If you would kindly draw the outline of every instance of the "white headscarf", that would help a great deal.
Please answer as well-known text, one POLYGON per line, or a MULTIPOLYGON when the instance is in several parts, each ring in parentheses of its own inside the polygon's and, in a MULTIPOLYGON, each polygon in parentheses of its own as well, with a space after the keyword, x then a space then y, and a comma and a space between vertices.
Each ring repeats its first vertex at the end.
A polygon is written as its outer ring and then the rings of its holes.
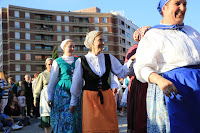
POLYGON ((88 33, 87 34, 85 39, 84 44, 88 49, 91 49, 92 45, 97 34, 98 33, 100 32, 98 31, 94 31, 96 30, 92 31, 88 33))
POLYGON ((65 45, 68 41, 73 41, 70 39, 66 39, 62 41, 60 45, 61 49, 63 49, 65 45))
POLYGON ((49 60, 53 60, 52 61, 54 60, 51 58, 47 58, 45 61, 45 66, 49 60))

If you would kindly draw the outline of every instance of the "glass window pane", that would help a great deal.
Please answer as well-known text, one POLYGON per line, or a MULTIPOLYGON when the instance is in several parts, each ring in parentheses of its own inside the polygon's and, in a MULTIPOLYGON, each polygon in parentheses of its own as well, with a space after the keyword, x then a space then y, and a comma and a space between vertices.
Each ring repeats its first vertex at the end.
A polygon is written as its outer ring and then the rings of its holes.
POLYGON ((20 50, 20 43, 15 43, 15 48, 16 50, 20 50))
POLYGON ((15 60, 20 60, 20 55, 21 54, 17 53, 15 55, 15 60))
POLYGON ((69 22, 69 16, 65 16, 64 19, 65 22, 69 22))
POLYGON ((14 13, 15 17, 19 18, 19 11, 15 11, 14 13))
POLYGON ((26 33, 25 36, 26 40, 30 40, 30 33, 26 33))
POLYGON ((31 55, 30 54, 26 54, 25 60, 27 61, 31 61, 31 55))
POLYGON ((31 45, 30 44, 26 44, 26 50, 31 50, 31 45))
POLYGON ((25 18, 28 19, 30 19, 30 13, 26 12, 25 14, 25 18))
POLYGON ((20 33, 19 32, 15 32, 15 39, 20 39, 20 33))
POLYGON ((30 29, 30 23, 25 23, 25 27, 26 29, 30 29))
POLYGON ((20 75, 15 75, 15 80, 16 82, 21 81, 21 79, 20 75))
POLYGON ((61 16, 57 16, 57 22, 61 22, 61 16))
POLYGON ((20 65, 15 65, 15 71, 20 71, 20 65))
POLYGON ((20 23, 19 22, 15 22, 15 28, 20 28, 20 23))
POLYGON ((99 23, 99 18, 97 17, 95 17, 94 20, 95 23, 99 23))

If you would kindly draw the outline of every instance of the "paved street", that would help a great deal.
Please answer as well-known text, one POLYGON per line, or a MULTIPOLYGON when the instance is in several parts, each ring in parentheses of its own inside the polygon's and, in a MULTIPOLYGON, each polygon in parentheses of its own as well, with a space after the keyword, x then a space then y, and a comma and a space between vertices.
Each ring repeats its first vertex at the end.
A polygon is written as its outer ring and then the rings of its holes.
MULTIPOLYGON (((31 120, 31 125, 27 126, 20 130, 16 131, 12 131, 12 133, 44 133, 44 130, 42 128, 38 127, 38 126, 40 122, 40 120, 34 119, 31 120)), ((127 131, 127 120, 126 115, 123 117, 118 116, 118 120, 119 130, 120 133, 126 133, 127 131)))

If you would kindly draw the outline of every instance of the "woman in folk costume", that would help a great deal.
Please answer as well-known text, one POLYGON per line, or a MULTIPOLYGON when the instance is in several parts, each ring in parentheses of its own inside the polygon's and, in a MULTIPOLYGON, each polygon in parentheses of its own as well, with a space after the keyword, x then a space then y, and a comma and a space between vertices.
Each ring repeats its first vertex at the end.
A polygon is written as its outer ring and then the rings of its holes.
POLYGON ((45 133, 49 133, 50 127, 50 111, 51 111, 49 106, 48 105, 48 99, 47 90, 47 86, 49 82, 50 76, 51 67, 53 62, 53 59, 51 58, 47 58, 45 62, 45 64, 47 69, 41 73, 39 75, 36 81, 33 93, 34 101, 34 105, 35 107, 39 105, 35 103, 38 102, 40 103, 40 110, 41 122, 41 127, 43 127, 45 131, 45 133), (39 102, 39 98, 40 96, 40 100, 39 102))
POLYGON ((74 115, 70 113, 70 108, 69 110, 70 104, 71 95, 70 93, 70 89, 72 81, 72 78, 75 66, 75 62, 78 58, 73 56, 75 46, 73 41, 69 39, 63 40, 60 46, 63 49, 64 55, 54 60, 52 65, 50 79, 47 89, 48 91, 48 100, 49 106, 52 106, 50 116, 51 125, 54 132, 55 133, 78 133, 82 132, 81 123, 81 109, 80 104, 76 105, 78 106, 76 111, 74 115))
POLYGON ((137 79, 143 82, 149 82, 147 93, 147 114, 148 118, 147 122, 148 126, 148 132, 161 132, 184 133, 200 133, 200 127, 199 125, 200 121, 200 70, 200 65, 199 67, 200 59, 200 33, 191 27, 183 24, 183 22, 186 10, 187 0, 160 0, 159 4, 158 9, 163 18, 160 25, 157 25, 147 32, 143 38, 139 43, 136 55, 136 63, 134 64, 134 68, 137 79))
MULTIPOLYGON (((128 133, 146 133, 147 131, 147 122, 146 103, 146 95, 148 84, 146 83, 142 83, 133 76, 131 76, 128 88, 127 110, 127 115, 128 129, 128 133)), ((135 41, 139 42, 143 37, 145 34, 151 27, 147 26, 143 26, 135 31, 133 37, 135 41)), ((135 45, 130 48, 127 53, 125 60, 125 62, 128 61, 129 58, 136 53, 136 50, 138 46, 136 43, 135 45)))
POLYGON ((87 35, 84 43, 86 47, 90 49, 87 55, 84 56, 76 61, 76 66, 73 78, 71 89, 72 99, 71 97, 70 109, 73 114, 77 104, 77 97, 81 94, 83 78, 85 82, 83 89, 84 90, 83 95, 82 128, 83 132, 99 132, 103 133, 105 132, 114 133, 118 133, 118 124, 116 106, 114 98, 110 87, 107 83, 110 71, 117 76, 122 78, 126 77, 129 73, 133 71, 133 61, 135 57, 133 56, 126 64, 122 66, 118 59, 113 56, 109 54, 103 54, 102 52, 104 48, 104 38, 102 32, 98 31, 90 31, 87 35))

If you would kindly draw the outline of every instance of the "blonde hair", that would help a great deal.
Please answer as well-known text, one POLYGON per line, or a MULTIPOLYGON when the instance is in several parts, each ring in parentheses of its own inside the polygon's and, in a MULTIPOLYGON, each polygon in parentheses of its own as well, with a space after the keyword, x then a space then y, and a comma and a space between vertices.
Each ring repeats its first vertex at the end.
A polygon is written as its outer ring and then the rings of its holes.
POLYGON ((5 77, 4 72, 0 72, 0 79, 4 79, 2 80, 6 81, 5 77))
POLYGON ((71 40, 68 40, 65 44, 63 48, 63 53, 65 49, 65 48, 69 42, 73 42, 74 44, 73 40, 69 39, 71 40))

